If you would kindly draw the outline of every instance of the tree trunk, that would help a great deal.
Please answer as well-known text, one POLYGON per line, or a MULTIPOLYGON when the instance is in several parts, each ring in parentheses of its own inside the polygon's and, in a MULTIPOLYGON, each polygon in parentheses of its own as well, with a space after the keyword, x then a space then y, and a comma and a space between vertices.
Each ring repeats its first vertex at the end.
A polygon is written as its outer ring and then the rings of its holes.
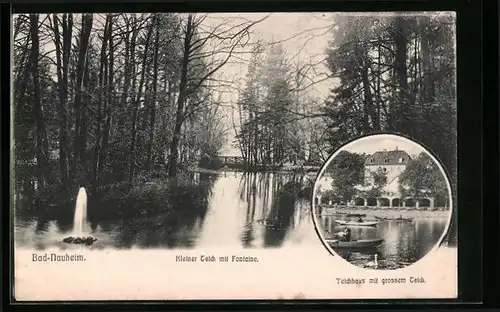
POLYGON ((406 134, 411 134, 411 127, 410 123, 411 119, 411 103, 409 93, 407 68, 406 64, 407 56, 407 45, 408 41, 406 37, 407 27, 407 20, 403 17, 400 16, 396 17, 394 43, 395 41, 395 65, 394 63, 397 78, 398 92, 398 97, 399 103, 398 108, 396 111, 397 116, 395 116, 397 123, 396 130, 400 131, 406 134))
POLYGON ((72 45, 73 23, 73 14, 64 14, 63 17, 63 70, 64 92, 65 103, 64 108, 65 116, 67 117, 66 124, 64 128, 65 132, 66 150, 67 162, 68 166, 66 175, 69 176, 69 165, 72 161, 71 146, 71 139, 69 127, 70 121, 69 99, 70 93, 69 95, 70 85, 69 76, 70 60, 72 45))
POLYGON ((135 154, 137 134, 137 123, 138 111, 140 104, 145 77, 148 65, 147 59, 152 29, 152 23, 148 27, 144 52, 142 63, 142 68, 137 95, 134 104, 132 116, 132 130, 131 128, 132 136, 130 148, 130 155, 129 182, 133 182, 134 177, 135 173, 135 154))
POLYGON ((378 59, 377 72, 377 82, 376 91, 377 95, 376 106, 376 112, 377 116, 376 120, 377 122, 375 126, 375 130, 378 131, 382 130, 381 123, 381 107, 382 103, 381 94, 381 74, 382 76, 381 69, 381 48, 379 44, 378 46, 378 51, 377 55, 378 59))
POLYGON ((372 125, 375 125, 377 122, 376 117, 376 113, 373 106, 373 102, 370 84, 369 79, 368 66, 363 66, 361 73, 362 79, 364 99, 363 112, 364 113, 363 122, 364 133, 367 133, 371 131, 369 120, 368 121, 370 115, 372 121, 372 125))
POLYGON ((129 90, 131 101, 130 106, 126 106, 123 108, 127 111, 126 117, 131 117, 130 111, 132 111, 135 103, 135 99, 137 87, 136 83, 137 81, 136 57, 136 53, 137 37, 139 33, 139 29, 137 27, 137 18, 134 14, 133 19, 132 32, 132 36, 130 44, 130 57, 129 59, 131 63, 130 72, 131 79, 130 92, 129 90))
POLYGON ((107 87, 107 101, 104 102, 104 107, 105 119, 103 131, 102 144, 99 163, 100 165, 99 175, 101 176, 105 173, 110 134, 110 130, 112 121, 112 112, 114 105, 114 54, 113 31, 113 16, 109 14, 108 34, 107 38, 109 41, 108 48, 109 46, 109 59, 107 87))
MULTIPOLYGON (((149 137, 149 132, 145 136, 143 132, 148 129, 152 97, 151 90, 152 89, 151 76, 152 76, 149 70, 145 74, 144 87, 144 101, 142 107, 140 117, 139 115, 137 119, 141 121, 141 125, 137 128, 141 130, 141 136, 144 137, 149 137)), ((143 142, 146 144, 143 144, 146 149, 147 154, 147 140, 145 141, 141 138, 141 142, 143 142)), ((151 61, 148 61, 148 69, 149 69, 149 65, 151 61)), ((153 59, 149 55, 148 56, 149 59, 153 59)))
POLYGON ((38 30, 39 24, 39 14, 30 14, 30 31, 32 42, 30 57, 31 67, 31 75, 33 82, 33 103, 36 126, 36 151, 37 169, 38 191, 44 192, 47 180, 46 172, 47 168, 48 146, 45 124, 43 113, 43 109, 40 86, 39 67, 38 68, 39 56, 39 34, 38 30))
POLYGON ((28 79, 26 79, 30 73, 30 63, 26 62, 26 58, 29 58, 31 51, 29 47, 31 40, 31 33, 27 33, 25 41, 25 45, 22 53, 19 59, 17 69, 14 74, 14 85, 13 89, 15 98, 19 99, 20 96, 24 100, 26 96, 26 90, 28 79))
POLYGON ((177 101, 177 107, 175 123, 173 134, 173 136, 170 147, 169 164, 169 171, 168 173, 169 177, 176 177, 179 154, 179 147, 182 125, 184 118, 184 108, 187 84, 187 74, 189 62, 191 41, 193 34, 193 18, 191 14, 188 17, 184 41, 184 47, 181 74, 181 78, 179 88, 179 95, 177 101))
MULTIPOLYGON (((121 105, 118 120, 118 127, 121 129, 124 124, 125 120, 125 116, 124 111, 127 107, 127 102, 130 83, 130 73, 131 69, 130 60, 131 48, 129 28, 129 24, 127 19, 126 29, 126 33, 124 41, 125 49, 124 71, 123 94, 122 92, 121 105)), ((134 43, 135 41, 135 35, 134 37, 134 43)), ((135 34, 135 28, 134 31, 135 34)))
POLYGON ((69 115, 67 110, 68 100, 68 79, 69 57, 71 48, 72 28, 72 16, 67 14, 63 14, 62 29, 62 47, 61 45, 59 29, 59 18, 57 14, 53 14, 55 43, 56 52, 57 74, 58 79, 59 109, 60 120, 59 127, 59 162, 61 185, 64 188, 68 186, 68 168, 69 146, 69 136, 68 123, 69 115))
POLYGON ((97 102, 96 124, 96 128, 95 132, 96 140, 94 147, 94 160, 92 178, 92 184, 95 192, 99 185, 99 180, 101 168, 101 159, 100 155, 101 151, 102 131, 102 106, 106 100, 104 93, 106 78, 105 79, 106 55, 107 44, 108 42, 107 38, 109 35, 109 19, 107 18, 105 23, 104 32, 100 55, 100 66, 98 78, 99 82, 99 94, 97 102))
POLYGON ((423 82, 422 99, 423 103, 428 103, 434 101, 434 84, 431 66, 430 61, 429 36, 429 25, 430 21, 428 16, 420 17, 420 24, 421 44, 420 49, 422 61, 423 77, 423 82))
MULTIPOLYGON (((88 126, 88 113, 91 101, 90 96, 88 92, 89 88, 89 81, 90 69, 89 62, 86 56, 86 60, 84 70, 84 74, 82 84, 83 88, 81 112, 80 138, 79 153, 80 158, 81 172, 86 179, 90 170, 88 170, 87 155, 87 148, 88 126)), ((80 183, 84 183, 81 180, 80 183)))
POLYGON ((150 111, 149 134, 147 150, 147 162, 146 167, 149 171, 151 167, 152 158, 154 137, 155 131, 155 118, 157 97, 157 93, 158 67, 158 60, 159 38, 159 32, 158 17, 155 12, 154 21, 154 25, 156 30, 155 35, 154 45, 153 66, 153 80, 152 93, 153 91, 152 100, 150 106, 150 111))
POLYGON ((82 95, 84 75, 85 73, 86 57, 93 20, 93 14, 82 14, 82 27, 80 35, 80 43, 77 62, 76 75, 75 98, 74 102, 75 120, 73 151, 72 172, 72 177, 75 178, 79 169, 82 164, 82 159, 80 154, 83 148, 84 148, 81 136, 82 110, 82 95))

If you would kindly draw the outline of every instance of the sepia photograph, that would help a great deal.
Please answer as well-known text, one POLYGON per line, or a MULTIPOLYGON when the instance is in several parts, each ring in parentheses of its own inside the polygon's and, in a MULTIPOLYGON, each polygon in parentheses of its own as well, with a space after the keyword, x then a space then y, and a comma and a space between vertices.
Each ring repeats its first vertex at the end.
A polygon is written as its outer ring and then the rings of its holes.
POLYGON ((327 32, 332 26, 327 17, 311 15, 320 29, 308 29, 299 42, 301 16, 284 14, 156 14, 87 14, 17 15, 14 20, 14 92, 16 245, 39 248, 52 247, 71 248, 81 244, 94 248, 190 248, 226 244, 247 247, 280 247, 301 219, 310 219, 309 194, 305 185, 309 175, 310 185, 321 162, 313 147, 303 148, 315 135, 313 118, 301 117, 321 101, 321 83, 329 76, 321 63, 324 56, 318 31, 327 32), (286 38, 275 38, 268 21, 288 23, 286 38), (309 52, 306 43, 315 43, 309 52))
POLYGON ((446 175, 439 162, 420 145, 403 137, 393 135, 379 134, 361 138, 344 146, 327 161, 325 169, 315 184, 314 209, 317 225, 324 241, 339 255, 356 266, 374 269, 398 269, 412 264, 423 257, 440 244, 448 229, 451 216, 451 187, 446 175))
MULTIPOLYGON (((379 176, 362 181, 359 168, 342 178, 358 182, 340 192, 328 181, 323 198, 313 198, 318 174, 333 153, 356 137, 381 132, 399 133, 422 143, 438 157, 450 178, 451 190, 456 188, 456 113, 455 16, 454 12, 362 13, 280 13, 276 12, 232 13, 173 12, 165 13, 15 13, 12 18, 12 196, 11 200, 16 299, 21 300, 102 300, 235 299, 404 297, 409 295, 425 297, 453 297, 456 286, 456 266, 440 272, 448 278, 428 275, 429 283, 446 290, 434 296, 433 287, 407 285, 398 292, 387 286, 383 293, 368 289, 360 293, 327 287, 316 281, 326 279, 320 268, 336 260, 321 242, 338 231, 324 214, 331 210, 362 215, 362 219, 333 218, 331 222, 377 223, 376 230, 352 227, 351 240, 383 240, 387 247, 377 260, 385 268, 399 268, 420 259, 437 243, 448 223, 453 201, 447 187, 434 195, 436 185, 426 185, 428 177, 419 177, 419 166, 434 165, 424 150, 406 149, 404 142, 357 150, 359 162, 365 154, 378 155, 365 168, 377 167, 387 150, 399 149, 389 160, 405 158, 404 163, 384 166, 389 172, 382 188, 379 176), (392 207, 370 219, 366 217, 380 206, 392 207), (406 173, 402 188, 390 178, 406 173), (44 288, 46 279, 65 287, 44 288), (157 287, 163 278, 178 286, 157 287), (300 261, 309 268, 297 272, 295 261, 300 261), (430 218, 420 220, 415 211, 427 213, 430 218), (99 285, 92 282, 97 277, 109 277, 99 285), (145 273, 134 273, 139 265, 145 273)), ((456 246, 456 234, 444 240, 456 246)), ((339 272, 328 272, 333 280, 339 272)), ((449 227, 456 231, 456 221, 449 227)))

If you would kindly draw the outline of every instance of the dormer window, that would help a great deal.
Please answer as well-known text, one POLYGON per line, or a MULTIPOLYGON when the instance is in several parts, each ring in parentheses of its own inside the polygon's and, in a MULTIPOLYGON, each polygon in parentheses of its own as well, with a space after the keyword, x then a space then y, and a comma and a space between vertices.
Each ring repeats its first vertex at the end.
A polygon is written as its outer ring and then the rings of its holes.
POLYGON ((384 163, 388 163, 389 161, 388 157, 387 159, 386 157, 384 160, 384 163))
POLYGON ((404 162, 404 158, 402 157, 400 158, 399 159, 399 163, 403 163, 404 162))
POLYGON ((371 164, 374 163, 374 159, 372 157, 369 161, 371 164))

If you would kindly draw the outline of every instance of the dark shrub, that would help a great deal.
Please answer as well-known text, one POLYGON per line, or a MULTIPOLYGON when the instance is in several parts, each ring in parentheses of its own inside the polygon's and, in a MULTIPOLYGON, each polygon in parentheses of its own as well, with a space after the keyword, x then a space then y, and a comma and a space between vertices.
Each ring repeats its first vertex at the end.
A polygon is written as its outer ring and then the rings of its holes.
POLYGON ((207 156, 203 156, 200 160, 198 165, 199 165, 200 168, 210 169, 217 170, 221 169, 224 165, 222 161, 220 159, 216 158, 211 158, 207 156))

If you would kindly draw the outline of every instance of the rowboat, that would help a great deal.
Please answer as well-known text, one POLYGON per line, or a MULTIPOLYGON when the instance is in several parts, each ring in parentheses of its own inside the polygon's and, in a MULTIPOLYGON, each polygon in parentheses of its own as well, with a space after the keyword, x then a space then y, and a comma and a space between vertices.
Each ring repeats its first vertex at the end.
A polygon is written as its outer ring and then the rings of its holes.
POLYGON ((340 225, 347 226, 375 226, 380 222, 376 221, 360 221, 362 222, 356 221, 351 221, 339 220, 335 220, 336 223, 340 225))
MULTIPOLYGON (((345 216, 350 217, 366 217, 366 214, 351 213, 345 212, 335 212, 336 214, 345 216)), ((332 210, 332 211, 336 209, 332 208, 327 208, 324 210, 329 211, 327 210, 332 210)))
POLYGON ((401 218, 403 217, 395 218, 389 218, 379 217, 375 216, 375 219, 382 221, 388 221, 405 222, 409 222, 413 221, 414 218, 401 218))
POLYGON ((402 222, 411 222, 415 219, 413 218, 396 218, 394 219, 390 219, 391 221, 402 222))
POLYGON ((366 248, 375 247, 381 244, 384 240, 385 239, 371 239, 359 240, 343 241, 335 239, 330 239, 325 241, 331 246, 329 247, 336 248, 366 248))
POLYGON ((349 214, 348 212, 347 217, 366 217, 366 214, 349 214))
POLYGON ((352 214, 344 212, 337 212, 333 209, 327 210, 329 209, 325 209, 322 213, 324 215, 336 215, 344 217, 344 216, 350 218, 355 218, 366 217, 366 214, 352 214))

